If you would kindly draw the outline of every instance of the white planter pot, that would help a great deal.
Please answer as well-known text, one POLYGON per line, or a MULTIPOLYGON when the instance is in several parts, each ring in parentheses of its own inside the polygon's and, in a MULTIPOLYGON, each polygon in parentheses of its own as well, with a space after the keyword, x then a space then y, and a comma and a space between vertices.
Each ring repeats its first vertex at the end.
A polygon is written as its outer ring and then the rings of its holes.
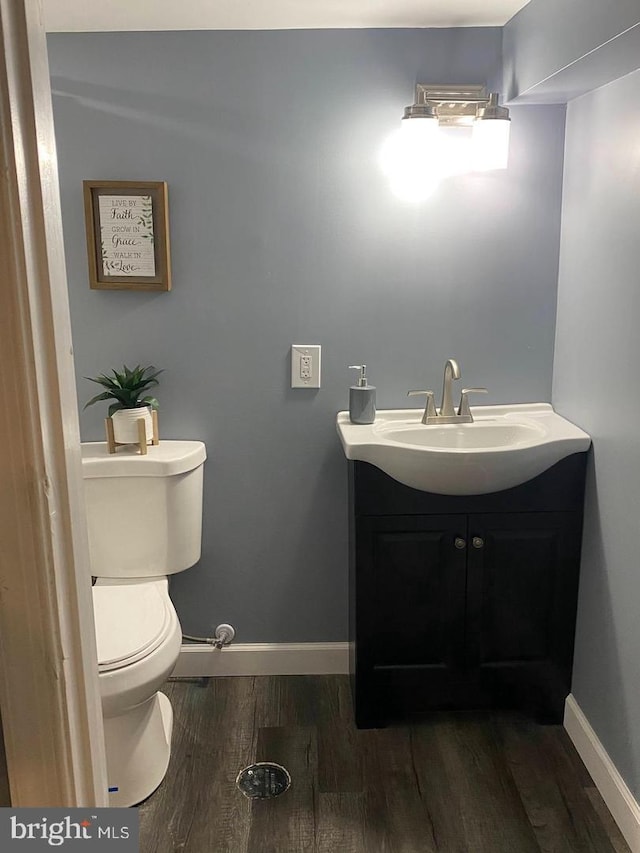
POLYGON ((138 419, 143 418, 145 425, 146 444, 150 443, 153 438, 153 424, 151 411, 151 407, 140 407, 132 409, 122 409, 117 411, 112 415, 112 419, 114 434, 114 439, 117 443, 128 444, 137 444, 139 440, 138 429, 138 419))

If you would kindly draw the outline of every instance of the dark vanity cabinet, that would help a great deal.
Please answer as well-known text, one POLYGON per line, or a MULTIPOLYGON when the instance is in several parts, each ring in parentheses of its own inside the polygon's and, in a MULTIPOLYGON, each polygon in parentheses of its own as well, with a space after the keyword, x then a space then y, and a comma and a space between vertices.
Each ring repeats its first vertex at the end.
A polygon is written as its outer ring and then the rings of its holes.
POLYGON ((570 685, 579 569, 586 453, 568 457, 527 484, 501 492, 475 496, 442 496, 418 491, 400 484, 367 462, 350 462, 350 629, 351 675, 357 726, 371 727, 432 709, 521 708, 545 722, 560 722, 570 685))

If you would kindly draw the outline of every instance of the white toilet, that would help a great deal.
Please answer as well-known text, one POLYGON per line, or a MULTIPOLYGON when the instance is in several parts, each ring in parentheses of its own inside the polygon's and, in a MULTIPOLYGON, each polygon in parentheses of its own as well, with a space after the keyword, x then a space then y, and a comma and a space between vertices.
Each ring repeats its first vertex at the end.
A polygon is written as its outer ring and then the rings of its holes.
POLYGON ((93 598, 100 685, 105 731, 110 806, 131 806, 148 797, 163 780, 169 762, 173 712, 168 698, 158 690, 176 665, 181 645, 181 626, 168 594, 168 575, 188 569, 198 561, 201 551, 203 466, 206 458, 205 444, 197 441, 163 441, 143 456, 133 449, 119 448, 117 454, 109 454, 106 443, 86 443, 82 445, 82 463, 85 491, 91 575, 97 579, 93 587, 93 598))

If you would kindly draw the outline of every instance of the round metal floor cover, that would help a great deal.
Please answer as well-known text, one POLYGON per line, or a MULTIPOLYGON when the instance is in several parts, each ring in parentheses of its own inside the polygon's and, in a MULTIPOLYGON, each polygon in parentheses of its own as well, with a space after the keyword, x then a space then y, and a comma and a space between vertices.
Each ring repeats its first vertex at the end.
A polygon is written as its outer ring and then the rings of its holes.
POLYGON ((286 791, 291 783, 291 776, 284 767, 272 762, 260 762, 251 765, 242 770, 237 776, 236 785, 246 797, 260 799, 277 797, 286 791))

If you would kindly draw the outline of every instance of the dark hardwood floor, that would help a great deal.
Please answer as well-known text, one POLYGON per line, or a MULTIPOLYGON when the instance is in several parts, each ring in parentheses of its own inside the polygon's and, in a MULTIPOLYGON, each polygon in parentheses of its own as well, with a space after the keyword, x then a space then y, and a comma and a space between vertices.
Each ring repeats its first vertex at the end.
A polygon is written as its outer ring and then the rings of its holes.
POLYGON ((170 682, 166 688, 175 712, 172 760, 164 783, 140 808, 142 853, 419 853, 628 853, 628 848, 562 726, 540 726, 523 717, 509 714, 438 714, 410 725, 359 731, 354 727, 347 676, 242 677, 170 682), (274 800, 248 800, 235 786, 236 775, 245 765, 266 759, 284 765, 292 775, 291 789, 274 800))

